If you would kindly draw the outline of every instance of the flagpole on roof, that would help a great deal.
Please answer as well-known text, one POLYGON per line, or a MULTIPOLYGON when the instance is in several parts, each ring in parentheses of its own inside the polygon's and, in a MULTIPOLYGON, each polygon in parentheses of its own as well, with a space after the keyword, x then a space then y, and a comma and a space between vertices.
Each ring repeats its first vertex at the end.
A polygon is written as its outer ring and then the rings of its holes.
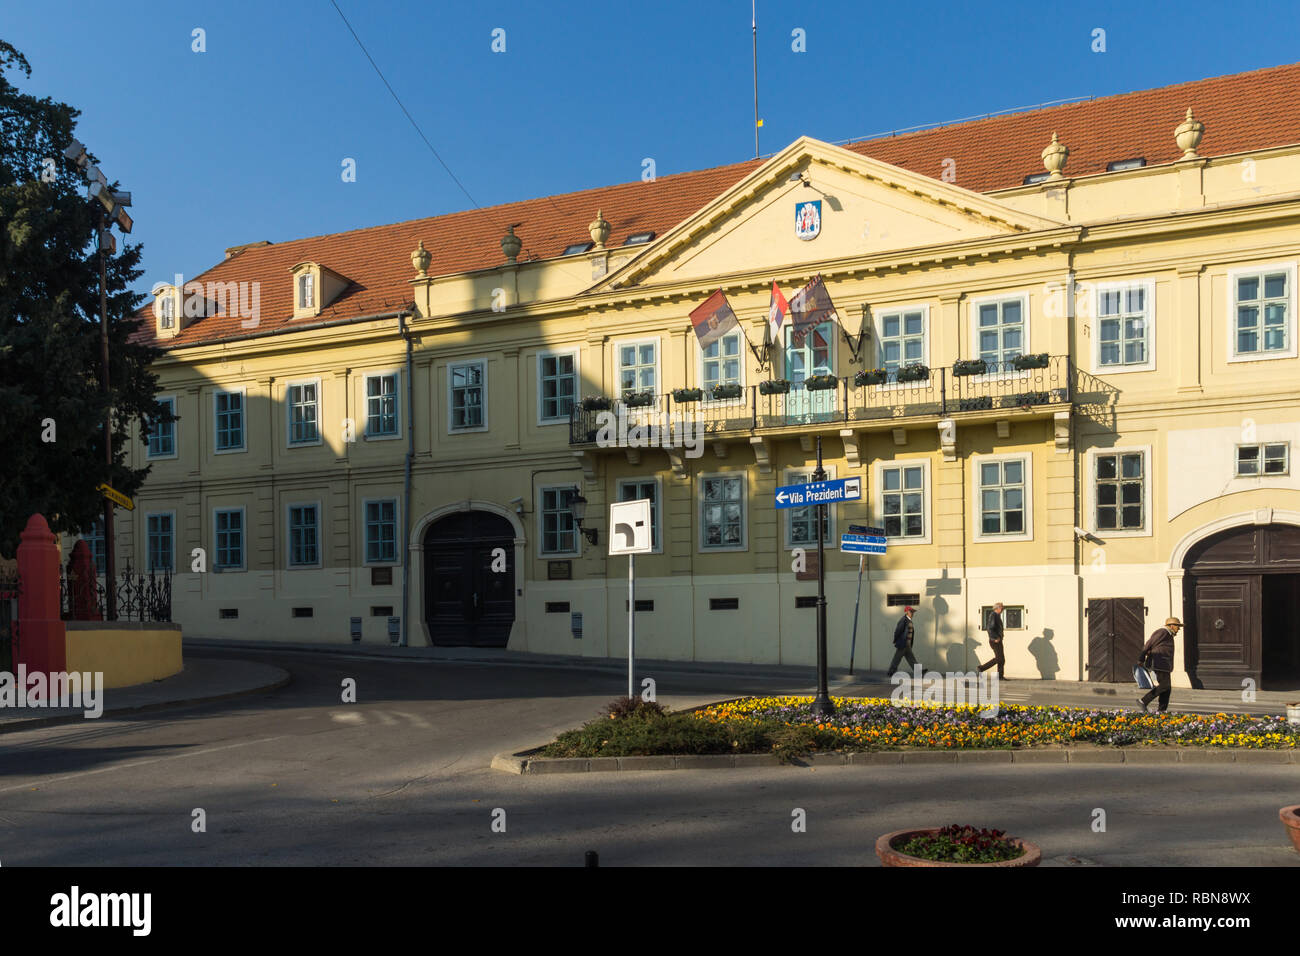
POLYGON ((759 159, 759 131, 760 125, 758 113, 757 78, 757 52, 756 29, 756 0, 751 0, 753 44, 753 83, 754 115, 755 159, 759 159))

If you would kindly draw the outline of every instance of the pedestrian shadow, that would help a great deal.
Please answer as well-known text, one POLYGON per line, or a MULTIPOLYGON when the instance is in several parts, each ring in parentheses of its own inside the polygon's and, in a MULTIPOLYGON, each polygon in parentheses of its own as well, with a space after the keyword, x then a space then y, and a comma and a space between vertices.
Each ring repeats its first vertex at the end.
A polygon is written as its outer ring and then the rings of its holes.
POLYGON ((1059 671, 1059 658, 1052 641, 1055 632, 1050 628, 1044 628, 1042 634, 1029 642, 1028 647, 1038 669, 1041 679, 1050 680, 1055 679, 1059 671))

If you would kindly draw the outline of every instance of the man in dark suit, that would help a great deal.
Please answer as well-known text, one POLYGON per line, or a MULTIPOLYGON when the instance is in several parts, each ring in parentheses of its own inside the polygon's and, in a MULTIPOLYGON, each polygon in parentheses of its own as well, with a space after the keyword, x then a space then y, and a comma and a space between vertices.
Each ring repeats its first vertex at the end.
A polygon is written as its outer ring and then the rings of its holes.
POLYGON ((999 680, 1004 680, 1004 664, 1003 637, 1004 627, 1002 617, 1004 606, 1000 601, 994 605, 987 624, 987 631, 991 648, 995 656, 993 660, 979 667, 980 673, 996 665, 999 680))
POLYGON ((1159 712, 1166 712, 1171 691, 1171 677, 1175 647, 1175 637, 1181 627, 1181 621, 1176 617, 1168 617, 1164 626, 1153 633, 1142 650, 1141 655, 1140 666, 1150 666, 1155 672, 1157 679, 1156 685, 1145 695, 1137 700, 1139 704, 1146 712, 1150 702, 1159 696, 1159 712))
POLYGON ((896 651, 888 669, 887 677, 892 677, 902 659, 905 657, 911 667, 915 668, 918 663, 912 652, 912 645, 914 637, 914 628, 912 620, 915 609, 911 606, 907 606, 895 629, 893 641, 896 651))

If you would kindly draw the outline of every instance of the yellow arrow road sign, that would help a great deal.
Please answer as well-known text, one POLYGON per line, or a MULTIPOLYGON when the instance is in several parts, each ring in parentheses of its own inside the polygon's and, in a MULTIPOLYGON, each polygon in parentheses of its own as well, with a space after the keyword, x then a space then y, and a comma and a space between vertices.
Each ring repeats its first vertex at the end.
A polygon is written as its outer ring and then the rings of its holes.
POLYGON ((106 484, 102 483, 96 487, 104 497, 112 501, 118 505, 130 511, 134 510, 134 503, 131 498, 117 491, 106 484))

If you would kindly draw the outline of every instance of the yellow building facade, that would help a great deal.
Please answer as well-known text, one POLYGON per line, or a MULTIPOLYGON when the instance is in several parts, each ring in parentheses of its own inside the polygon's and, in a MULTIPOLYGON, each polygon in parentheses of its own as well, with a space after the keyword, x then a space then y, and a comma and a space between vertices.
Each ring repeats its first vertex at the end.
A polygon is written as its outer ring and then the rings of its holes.
POLYGON ((858 669, 884 669, 902 604, 916 604, 916 656, 939 671, 967 671, 992 657, 983 627, 985 608, 1006 604, 1007 677, 1130 681, 1138 647, 1170 614, 1184 619, 1175 684, 1280 686, 1300 674, 1300 476, 1290 458, 1300 443, 1296 262, 1300 261, 1300 145, 1242 140, 1242 149, 1200 155, 1214 128, 1213 110, 1182 115, 1191 95, 1170 115, 1151 108, 1145 136, 1171 158, 1110 156, 1114 169, 1072 170, 1070 133, 1041 133, 1069 115, 1034 114, 1033 149, 1007 135, 994 161, 1015 167, 1015 185, 965 188, 961 156, 926 173, 870 155, 871 143, 841 147, 807 138, 723 176, 724 183, 659 230, 620 192, 561 196, 572 246, 529 259, 537 231, 511 224, 512 206, 473 213, 494 264, 441 272, 435 220, 408 222, 387 245, 350 234, 240 249, 194 285, 161 286, 145 318, 164 355, 156 367, 179 420, 136 444, 132 464, 153 466, 133 514, 118 518, 119 550, 137 566, 175 566, 173 614, 190 637, 348 643, 358 617, 363 642, 390 642, 389 617, 410 645, 476 645, 612 658, 626 653, 626 558, 606 556, 610 502, 652 497, 655 552, 637 558, 638 657, 803 665, 815 662, 815 523, 807 511, 774 508, 776 487, 809 480, 819 438, 830 477, 861 477, 863 499, 831 507, 825 565, 831 667, 848 665, 860 560, 837 549, 850 524, 886 527, 889 551, 866 562, 854 655, 858 669), (768 326, 772 283, 788 296, 821 275, 839 316, 797 345, 768 326), (741 327, 702 351, 688 314, 722 288, 741 327), (260 282, 261 316, 213 306, 212 283, 260 282), (795 221, 810 202, 821 204, 815 235, 795 221), (575 494, 588 502, 581 531, 571 516, 575 494), (833 387, 813 392, 806 379, 828 374, 833 387), (790 381, 789 392, 765 394, 767 380, 790 381), (386 298, 357 298, 383 284, 386 298))

